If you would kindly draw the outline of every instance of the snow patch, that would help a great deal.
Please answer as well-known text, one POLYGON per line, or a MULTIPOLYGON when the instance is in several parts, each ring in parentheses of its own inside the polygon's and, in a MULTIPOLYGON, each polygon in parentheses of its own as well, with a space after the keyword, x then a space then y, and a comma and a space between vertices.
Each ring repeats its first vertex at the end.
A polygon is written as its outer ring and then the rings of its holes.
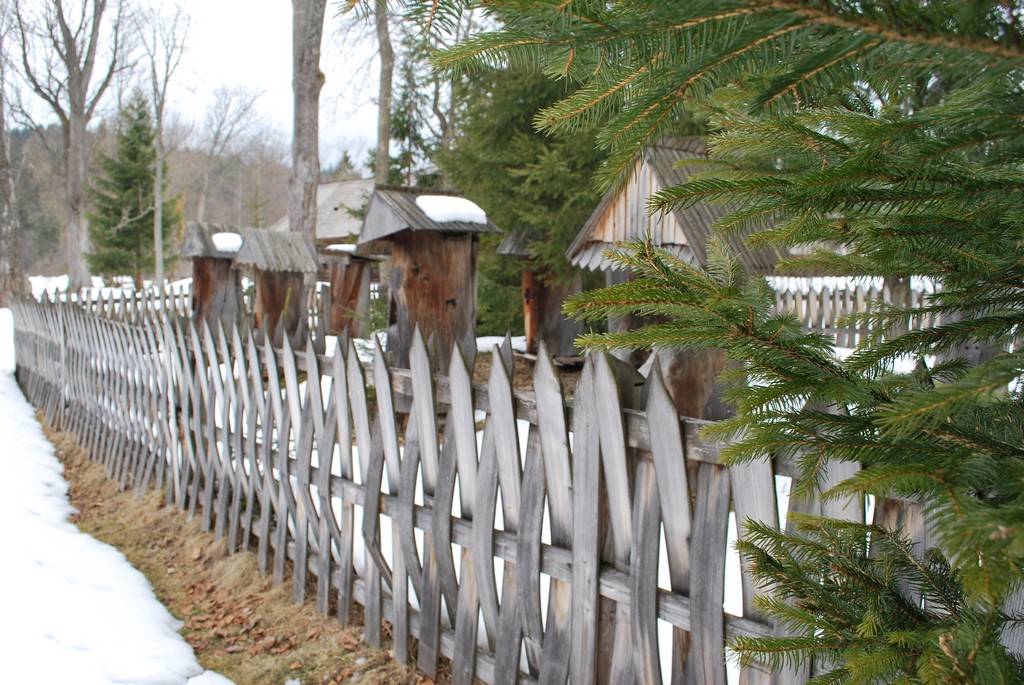
POLYGON ((487 224, 487 218, 485 212, 476 204, 465 198, 450 196, 428 195, 421 195, 416 197, 415 201, 420 210, 430 219, 436 222, 460 222, 482 224, 487 224))
POLYGON ((357 246, 353 244, 332 244, 323 248, 325 252, 353 254, 357 246))

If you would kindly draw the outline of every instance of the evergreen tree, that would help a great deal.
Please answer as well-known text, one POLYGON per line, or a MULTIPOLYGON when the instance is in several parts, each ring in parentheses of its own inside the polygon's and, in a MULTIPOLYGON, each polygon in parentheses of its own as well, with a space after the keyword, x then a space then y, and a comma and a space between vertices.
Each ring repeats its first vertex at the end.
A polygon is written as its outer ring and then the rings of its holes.
MULTIPOLYGON (((94 251, 86 256, 91 270, 106 276, 130 274, 137 287, 141 287, 143 276, 153 273, 154 260, 152 235, 155 179, 155 132, 148 101, 140 90, 135 90, 120 115, 113 156, 101 156, 99 163, 102 174, 91 193, 94 210, 89 216, 94 251)), ((176 226, 180 223, 180 208, 177 200, 168 200, 163 207, 163 236, 166 255, 176 226)))
POLYGON ((643 243, 618 251, 618 263, 641 276, 637 281, 579 297, 569 308, 588 319, 628 312, 669 315, 673 321, 628 333, 588 337, 590 347, 721 347, 740 365, 730 378, 736 417, 708 428, 709 438, 729 439, 728 460, 791 458, 798 465, 804 490, 818 491, 830 462, 857 462, 863 469, 819 497, 897 496, 920 500, 932 525, 935 548, 922 551, 885 526, 802 517, 791 534, 755 525, 746 531, 740 549, 774 593, 761 608, 789 628, 792 636, 742 640, 732 645, 741 660, 760 658, 778 666, 818 659, 816 682, 1023 682, 1019 597, 1024 588, 1024 400, 1019 387, 1024 365, 1018 342, 1024 321, 1024 88, 1021 84, 1024 50, 1020 2, 938 0, 933 2, 745 0, 574 3, 497 2, 506 26, 441 55, 442 64, 540 65, 548 74, 580 83, 581 88, 537 116, 543 129, 576 131, 600 124, 598 140, 612 151, 605 178, 619 178, 670 118, 683 110, 711 112, 713 166, 706 176, 652 197, 653 212, 703 201, 727 201, 733 210, 718 225, 723 232, 759 228, 751 242, 815 249, 813 256, 781 265, 844 276, 905 275, 932 279, 937 293, 915 310, 878 306, 853 318, 872 322, 877 332, 845 360, 836 355, 831 338, 803 333, 795 316, 772 312, 773 295, 764 279, 747 275, 722 240, 709 245, 705 270, 643 243), (963 358, 934 362, 974 340, 989 344, 997 354, 972 368, 963 358), (912 317, 938 317, 943 324, 903 334, 912 317), (896 373, 897 360, 917 360, 914 373, 896 373))
MULTIPOLYGON (((460 130, 449 153, 440 155, 439 163, 460 191, 482 207, 505 234, 525 231, 530 235, 529 249, 542 279, 566 278, 571 273, 564 261, 564 253, 601 198, 593 177, 603 158, 592 133, 549 135, 536 132, 533 127, 534 113, 564 97, 565 87, 537 74, 522 70, 500 71, 489 70, 473 76, 464 86, 468 93, 466 108, 460 113, 460 130)), ((499 334, 521 328, 521 261, 493 252, 503 236, 481 237, 478 324, 481 330, 499 334)))

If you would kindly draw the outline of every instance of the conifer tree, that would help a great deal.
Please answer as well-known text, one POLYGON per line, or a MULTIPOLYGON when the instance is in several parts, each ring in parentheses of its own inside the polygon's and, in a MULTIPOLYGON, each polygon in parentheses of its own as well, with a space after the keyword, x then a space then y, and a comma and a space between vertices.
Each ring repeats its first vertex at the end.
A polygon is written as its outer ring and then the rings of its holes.
MULTIPOLYGON (((592 178, 604 157, 594 144, 593 134, 585 132, 553 136, 535 132, 531 121, 538 110, 557 101, 564 93, 564 87, 538 74, 521 70, 501 71, 487 70, 472 76, 462 87, 467 91, 466 104, 460 115, 460 126, 451 151, 440 155, 439 162, 459 190, 482 207, 505 234, 527 232, 531 257, 543 280, 571 279, 571 270, 565 266, 564 252, 601 198, 592 178)), ((520 261, 493 253, 503 236, 482 236, 478 314, 479 329, 499 334, 522 326, 520 261)))
MULTIPOLYGON (((94 210, 89 216, 93 250, 87 257, 90 268, 95 272, 106 276, 131 275, 137 287, 141 287, 143 276, 152 274, 154 269, 154 247, 152 239, 156 158, 155 133, 148 100, 140 90, 135 90, 120 114, 114 156, 101 156, 99 162, 102 173, 91 193, 94 210)), ((168 200, 163 207, 163 236, 166 254, 175 228, 180 222, 180 208, 176 200, 168 200)))
POLYGON ((743 536, 741 551, 773 593, 761 608, 789 629, 791 636, 741 640, 731 646, 741 660, 764 659, 778 667, 816 660, 815 682, 1023 682, 1021 593, 1024 589, 1024 398, 1019 388, 1024 365, 1019 342, 1024 319, 1024 113, 1022 3, 938 0, 932 2, 743 0, 574 3, 498 1, 504 28, 460 45, 438 58, 447 67, 533 65, 582 87, 537 116, 541 129, 578 130, 600 125, 598 140, 612 152, 605 179, 619 179, 668 119, 682 110, 710 112, 714 162, 703 177, 652 197, 652 212, 708 201, 726 201, 732 209, 719 223, 720 231, 754 231, 749 241, 814 251, 779 267, 849 276, 905 275, 931 280, 936 293, 913 310, 880 305, 853 318, 870 323, 875 333, 844 360, 827 336, 803 333, 794 315, 773 312, 773 296, 765 279, 746 274, 723 240, 712 241, 703 270, 644 242, 617 251, 619 265, 637 272, 639 280, 579 297, 568 308, 589 320, 625 312, 668 315, 672 321, 628 333, 587 337, 590 347, 722 347, 739 365, 729 378, 736 417, 708 428, 709 437, 730 440, 729 460, 793 459, 804 490, 822 497, 898 497, 920 501, 930 521, 934 546, 922 550, 883 525, 799 516, 793 533, 752 525, 743 536), (935 362, 969 342, 990 344, 997 354, 973 367, 963 358, 935 362), (863 466, 856 476, 821 492, 829 464, 852 461, 863 466), (904 333, 919 316, 939 324, 904 333), (898 360, 916 361, 913 373, 896 372, 898 360))

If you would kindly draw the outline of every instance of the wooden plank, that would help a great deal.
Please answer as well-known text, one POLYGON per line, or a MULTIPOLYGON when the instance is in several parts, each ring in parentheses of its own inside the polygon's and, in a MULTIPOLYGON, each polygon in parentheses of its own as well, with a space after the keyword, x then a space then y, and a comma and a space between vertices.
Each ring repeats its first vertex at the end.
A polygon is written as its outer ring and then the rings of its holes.
POLYGON ((541 598, 540 552, 544 520, 545 490, 544 465, 539 430, 532 424, 528 433, 519 520, 516 568, 518 595, 517 600, 522 621, 521 628, 526 648, 528 664, 532 675, 539 675, 542 660, 543 628, 541 598))
POLYGON ((239 388, 241 393, 244 421, 239 424, 240 429, 243 424, 245 433, 242 445, 242 454, 241 458, 244 462, 245 478, 244 495, 240 517, 240 536, 239 547, 242 551, 249 549, 253 532, 254 510, 261 484, 261 478, 257 450, 257 427, 259 423, 259 406, 265 401, 262 391, 261 373, 259 367, 258 353, 250 331, 244 346, 237 324, 232 323, 232 342, 236 357, 241 363, 238 373, 239 388))
MULTIPOLYGON (((733 465, 729 470, 733 495, 733 504, 738 532, 742 538, 747 522, 755 522, 778 527, 778 513, 774 473, 769 462, 763 460, 733 465)), ((747 559, 741 558, 742 610, 745 617, 757 620, 767 620, 760 616, 755 604, 756 598, 768 594, 768 590, 755 584, 747 559)), ((740 669, 740 685, 768 685, 772 682, 771 671, 766 665, 756 664, 740 669)))
POLYGON ((270 422, 264 426, 263 441, 270 448, 266 454, 266 475, 265 484, 268 490, 268 499, 276 519, 276 527, 267 534, 273 554, 272 577, 274 584, 280 584, 283 580, 287 548, 288 525, 291 516, 288 505, 289 487, 285 487, 289 477, 288 458, 288 445, 290 433, 290 413, 285 411, 283 402, 276 356, 269 337, 263 333, 264 360, 267 377, 267 414, 270 422))
MULTIPOLYGON (((502 501, 503 529, 514 536, 518 532, 521 503, 522 472, 518 433, 511 383, 511 370, 506 357, 500 350, 493 350, 488 386, 491 409, 491 424, 496 455, 498 482, 502 501)), ((495 650, 496 683, 514 683, 518 673, 522 628, 518 602, 518 566, 506 561, 504 572, 498 628, 498 640, 495 650)))
POLYGON ((244 355, 240 344, 229 346, 228 337, 222 325, 218 322, 217 329, 221 358, 225 360, 225 387, 230 405, 228 430, 229 434, 228 452, 230 456, 231 486, 230 500, 228 504, 227 550, 230 555, 237 551, 241 520, 242 504, 247 484, 243 446, 244 436, 244 416, 248 386, 244 355))
POLYGON ((386 576, 388 585, 392 588, 391 570, 383 556, 380 545, 379 520, 381 501, 380 496, 385 457, 381 429, 381 420, 378 414, 373 424, 365 484, 365 495, 363 513, 363 539, 365 548, 369 555, 366 565, 367 596, 364 600, 365 614, 364 638, 371 647, 379 648, 381 644, 382 596, 381 580, 386 576))
POLYGON ((726 680, 723 656, 725 646, 723 601, 724 597, 724 576, 730 494, 729 475, 725 467, 701 463, 697 470, 697 492, 694 516, 692 551, 693 566, 702 572, 691 576, 691 604, 694 621, 701 629, 693 633, 693 646, 694 672, 698 682, 714 685, 725 685, 726 680))
MULTIPOLYGON (((352 450, 353 435, 349 407, 349 390, 345 355, 348 349, 339 342, 337 349, 332 361, 334 373, 334 383, 332 387, 332 394, 335 404, 338 440, 338 461, 340 478, 344 481, 354 483, 354 468, 352 450)), ((343 624, 347 624, 350 617, 353 599, 353 586, 355 575, 353 554, 354 532, 354 506, 350 498, 344 496, 344 488, 341 488, 340 530, 337 542, 339 557, 338 561, 339 577, 337 584, 338 618, 343 624)))
MULTIPOLYGON (((660 532, 660 515, 659 492, 656 469, 653 464, 642 462, 637 464, 634 503, 634 513, 632 519, 632 548, 630 552, 630 565, 631 593, 629 610, 631 638, 628 644, 632 651, 633 665, 636 681, 642 683, 662 683, 658 645, 657 624, 658 555, 660 532)), ((612 682, 633 682, 624 680, 612 682)))
MULTIPOLYGON (((663 524, 671 590, 687 596, 690 591, 690 537, 692 526, 690 503, 690 491, 687 474, 687 462, 678 456, 685 453, 675 405, 662 380, 660 366, 656 359, 646 386, 648 395, 646 417, 651 426, 652 446, 652 458, 657 475, 658 494, 663 524)), ((693 681, 692 664, 690 660, 691 636, 687 630, 673 629, 671 684, 676 685, 693 681)))
MULTIPOLYGON (((455 474, 446 465, 446 455, 452 455, 459 482, 461 520, 470 522, 475 527, 474 520, 478 464, 471 380, 466 360, 460 350, 455 350, 449 365, 451 388, 451 404, 446 423, 453 444, 446 443, 446 448, 442 455, 439 478, 439 492, 446 492, 454 487, 455 474)), ((454 626, 455 630, 455 645, 452 656, 452 685, 471 685, 476 675, 477 638, 480 610, 476 561, 470 549, 463 548, 460 557, 460 581, 454 626)), ((451 526, 449 521, 443 527, 449 540, 451 526)), ((435 538, 440 545, 443 538, 435 526, 435 538)), ((484 568, 485 572, 493 572, 491 568, 484 568)))
POLYGON ((215 485, 216 491, 214 510, 214 535, 217 540, 223 538, 227 529, 227 509, 231 487, 231 477, 232 467, 230 463, 228 425, 231 408, 223 376, 223 368, 228 365, 229 359, 218 357, 209 325, 204 321, 202 325, 203 344, 211 383, 211 393, 209 406, 210 418, 210 439, 208 455, 215 466, 217 477, 215 485))
POLYGON ((496 583, 493 568, 489 560, 494 557, 494 526, 498 486, 498 468, 496 451, 493 434, 492 421, 488 420, 484 430, 480 453, 479 467, 476 485, 476 496, 473 507, 474 511, 471 552, 481 563, 475 575, 478 586, 477 593, 482 613, 489 649, 493 651, 496 645, 499 613, 496 583))
MULTIPOLYGON (((572 555, 572 629, 574 635, 570 663, 570 680, 575 683, 591 682, 596 679, 598 598, 600 554, 597 526, 578 526, 573 540, 572 555)), ((600 445, 598 439, 598 422, 594 384, 595 365, 593 357, 588 356, 576 388, 573 421, 574 439, 572 493, 574 522, 599 520, 600 464, 600 445)))
MULTIPOLYGON (((608 496, 608 517, 611 536, 611 562, 619 571, 628 572, 630 567, 630 550, 633 544, 632 533, 632 504, 630 500, 631 475, 634 468, 630 452, 626 447, 625 431, 623 427, 619 388, 607 356, 594 358, 594 393, 596 401, 598 433, 601 443, 601 464, 608 496)), ((614 623, 604 628, 611 631, 612 646, 608 676, 608 683, 626 683, 635 681, 630 611, 627 603, 617 603, 614 608, 614 623)))
POLYGON ((205 533, 210 531, 212 522, 213 490, 216 477, 213 462, 210 458, 213 413, 211 408, 209 383, 207 379, 208 367, 195 326, 190 323, 188 335, 192 345, 191 350, 193 357, 193 382, 196 391, 193 395, 193 418, 196 442, 197 476, 201 476, 202 492, 198 491, 201 479, 197 478, 193 485, 193 497, 199 500, 196 506, 200 506, 200 527, 205 533))
MULTIPOLYGON (((375 421, 371 429, 366 394, 367 383, 354 345, 350 340, 347 361, 348 391, 360 466, 360 477, 364 490, 363 513, 363 528, 365 532, 367 512, 371 507, 379 507, 379 497, 382 468, 370 469, 371 455, 375 451, 379 452, 379 459, 383 462, 383 447, 379 432, 379 422, 375 421)), ((363 602, 365 609, 365 635, 370 645, 380 645, 381 591, 381 580, 379 566, 375 560, 367 559, 365 574, 366 597, 363 602)), ((371 554, 375 545, 367 545, 364 533, 364 545, 371 554)))
POLYGON ((288 479, 282 479, 281 487, 292 492, 294 533, 293 558, 293 602, 300 603, 304 602, 307 577, 310 530, 310 517, 314 509, 310 496, 310 479, 314 423, 311 395, 315 392, 319 399, 320 381, 318 366, 314 357, 313 366, 307 369, 304 402, 297 377, 294 352, 286 335, 282 344, 282 358, 285 380, 285 392, 293 428, 294 444, 294 458, 289 457, 292 467, 288 479))
MULTIPOLYGON (((340 538, 340 528, 333 509, 331 478, 336 447, 336 434, 337 416, 336 405, 337 397, 333 389, 336 380, 329 383, 327 394, 327 406, 323 407, 321 380, 318 373, 318 384, 311 391, 310 396, 314 420, 313 425, 317 459, 314 481, 317 497, 315 536, 316 540, 316 575, 317 579, 316 602, 318 612, 326 616, 329 611, 331 588, 331 579, 335 546, 340 538)), ((307 368, 316 363, 316 352, 311 342, 307 342, 306 356, 307 368)))
MULTIPOLYGON (((414 401, 411 408, 410 429, 415 426, 418 440, 423 496, 425 501, 433 501, 437 486, 439 454, 439 433, 437 427, 437 409, 435 404, 432 365, 420 328, 416 325, 410 352, 410 367, 412 375, 414 401)), ((436 676, 437 660, 439 655, 441 590, 442 583, 448 586, 450 601, 454 601, 454 571, 450 551, 446 554, 448 561, 444 569, 451 574, 442 576, 437 549, 434 544, 433 530, 424 532, 422 580, 417 590, 421 603, 418 666, 431 677, 436 676)), ((414 556, 405 554, 414 576, 417 570, 413 562, 414 556)), ((403 479, 407 476, 403 467, 403 479)), ((415 479, 414 471, 409 475, 415 479)))
MULTIPOLYGON (((572 479, 565 405, 558 376, 545 344, 540 342, 533 378, 538 414, 545 417, 538 425, 545 478, 548 485, 546 492, 549 513, 551 544, 569 550, 572 546, 573 528, 572 521, 573 509, 570 486, 572 479)), ((547 625, 543 646, 543 658, 538 682, 564 685, 568 676, 569 660, 572 647, 571 613, 572 589, 570 584, 560 579, 552 579, 549 594, 547 625)))

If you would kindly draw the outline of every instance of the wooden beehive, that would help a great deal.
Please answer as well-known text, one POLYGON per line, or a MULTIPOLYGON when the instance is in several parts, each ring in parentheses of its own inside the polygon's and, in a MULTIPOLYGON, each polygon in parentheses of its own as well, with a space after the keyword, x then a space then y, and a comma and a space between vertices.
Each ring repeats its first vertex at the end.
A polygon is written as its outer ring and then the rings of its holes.
POLYGON ((391 254, 389 335, 386 346, 394 364, 407 368, 415 328, 419 326, 425 338, 435 338, 441 368, 447 367, 453 345, 457 343, 468 353, 475 345, 478 234, 499 233, 499 229, 481 214, 470 221, 456 215, 453 219, 439 220, 441 214, 430 211, 429 206, 438 197, 437 203, 473 204, 457 196, 379 186, 371 197, 357 249, 358 254, 391 254))

